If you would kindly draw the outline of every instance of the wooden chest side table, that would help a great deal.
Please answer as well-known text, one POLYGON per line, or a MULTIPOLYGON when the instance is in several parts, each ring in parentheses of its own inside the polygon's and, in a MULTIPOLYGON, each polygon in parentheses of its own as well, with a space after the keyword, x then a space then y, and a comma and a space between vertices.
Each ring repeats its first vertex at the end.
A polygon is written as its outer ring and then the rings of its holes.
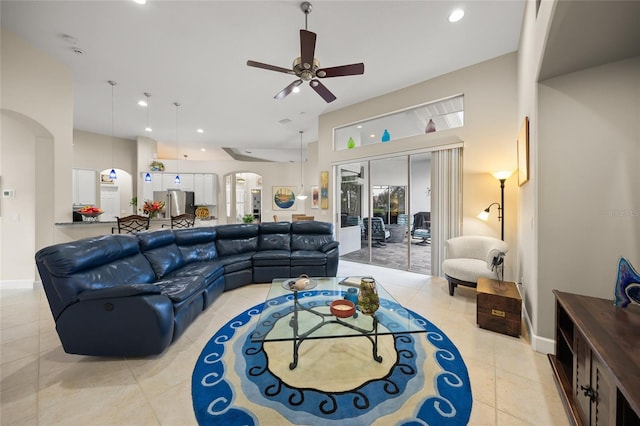
POLYGON ((487 278, 479 278, 477 284, 477 323, 479 327, 516 337, 519 337, 521 333, 521 320, 522 300, 515 283, 507 281, 499 281, 487 278))

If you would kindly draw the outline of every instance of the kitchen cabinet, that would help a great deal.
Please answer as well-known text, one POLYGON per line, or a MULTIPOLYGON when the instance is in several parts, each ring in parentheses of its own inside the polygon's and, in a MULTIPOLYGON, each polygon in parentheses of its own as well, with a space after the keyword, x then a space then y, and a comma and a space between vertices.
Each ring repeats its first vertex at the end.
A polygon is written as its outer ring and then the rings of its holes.
POLYGON ((179 189, 185 191, 193 191, 195 196, 195 204, 213 206, 217 205, 217 174, 200 174, 180 173, 181 184, 174 184, 176 173, 152 173, 152 182, 144 182, 144 173, 142 173, 140 183, 142 186, 143 201, 148 200, 153 200, 153 192, 165 191, 171 189, 179 189))
POLYGON ((97 171, 86 169, 74 169, 72 171, 72 194, 73 204, 96 205, 97 201, 97 171))
POLYGON ((217 174, 194 174, 194 181, 195 203, 197 205, 217 205, 217 174))
POLYGON ((180 184, 175 183, 176 173, 166 173, 162 175, 162 190, 177 189, 185 191, 194 191, 194 178, 193 174, 183 173, 179 174, 181 180, 180 184))
POLYGON ((571 422, 578 425, 612 425, 635 426, 640 425, 640 342, 637 338, 637 332, 640 328, 640 307, 616 308, 612 300, 608 300, 566 293, 554 290, 556 301, 556 353, 549 357, 559 389, 571 422))

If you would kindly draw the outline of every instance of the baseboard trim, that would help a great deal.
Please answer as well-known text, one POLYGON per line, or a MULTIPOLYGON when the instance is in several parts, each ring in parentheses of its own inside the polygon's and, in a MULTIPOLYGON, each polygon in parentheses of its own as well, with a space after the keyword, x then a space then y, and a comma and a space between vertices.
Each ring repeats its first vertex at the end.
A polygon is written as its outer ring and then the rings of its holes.
POLYGON ((555 354, 555 340, 538 336, 533 333, 531 321, 527 310, 525 305, 523 303, 523 310, 526 328, 529 335, 531 339, 531 345, 532 349, 538 352, 545 354, 555 354))
POLYGON ((32 280, 0 280, 0 289, 32 289, 37 288, 37 284, 32 280))

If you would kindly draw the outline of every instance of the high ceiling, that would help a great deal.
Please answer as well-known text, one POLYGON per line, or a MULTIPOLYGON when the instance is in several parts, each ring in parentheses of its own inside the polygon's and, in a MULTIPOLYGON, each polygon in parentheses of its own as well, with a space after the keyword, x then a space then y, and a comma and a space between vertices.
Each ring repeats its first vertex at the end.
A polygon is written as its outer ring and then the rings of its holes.
POLYGON ((283 100, 274 100, 274 95, 297 78, 290 75, 246 66, 248 59, 288 68, 300 54, 299 31, 306 23, 298 1, 149 1, 144 6, 129 0, 113 1, 1 1, 2 28, 13 32, 70 68, 74 82, 74 125, 76 129, 108 135, 112 133, 111 88, 107 81, 114 80, 113 135, 132 139, 143 134, 158 140, 160 157, 175 158, 176 138, 180 143, 180 156, 188 154, 190 159, 230 158, 221 150, 227 147, 242 156, 284 161, 299 160, 300 130, 305 144, 317 140, 317 121, 319 115, 517 50, 524 9, 524 0, 494 1, 312 1, 313 10, 308 17, 308 30, 317 33, 316 57, 324 67, 361 62, 365 64, 365 75, 322 79, 323 83, 338 97, 329 105, 306 84, 283 100), (466 15, 459 23, 449 23, 447 17, 455 7, 464 9, 466 15), (146 134, 147 109, 136 104, 149 91, 149 123, 154 132, 146 134), (181 104, 177 115, 174 101, 181 104))

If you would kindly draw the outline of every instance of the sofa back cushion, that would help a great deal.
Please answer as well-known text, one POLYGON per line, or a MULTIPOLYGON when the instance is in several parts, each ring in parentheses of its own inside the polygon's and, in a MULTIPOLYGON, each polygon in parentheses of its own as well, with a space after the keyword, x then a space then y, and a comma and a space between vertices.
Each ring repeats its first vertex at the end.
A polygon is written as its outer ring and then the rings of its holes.
POLYGON ((174 230, 177 245, 182 254, 184 260, 186 264, 202 261, 209 261, 217 259, 217 252, 216 243, 217 233, 214 227, 199 227, 195 228, 190 228, 174 230))
POLYGON ((327 243, 334 241, 333 234, 333 224, 325 222, 313 221, 303 221, 299 222, 293 222, 291 225, 291 251, 302 250, 320 250, 327 243))
POLYGON ((291 229, 291 224, 288 222, 266 222, 259 225, 258 249, 261 251, 268 250, 283 250, 290 251, 291 229))
POLYGON ((216 245, 219 257, 229 256, 256 251, 258 247, 258 224, 232 224, 230 225, 223 225, 216 227, 217 234, 216 245))
POLYGON ((78 295, 85 291, 114 287, 123 284, 134 284, 149 283, 155 281, 155 274, 150 264, 140 252, 138 240, 134 235, 103 235, 55 245, 41 249, 35 254, 36 264, 55 320, 66 306, 77 301, 78 295))
POLYGON ((181 252, 175 242, 176 239, 173 231, 167 229, 150 232, 138 233, 136 235, 140 242, 140 249, 151 265, 158 280, 171 272, 185 265, 185 262, 181 252))

